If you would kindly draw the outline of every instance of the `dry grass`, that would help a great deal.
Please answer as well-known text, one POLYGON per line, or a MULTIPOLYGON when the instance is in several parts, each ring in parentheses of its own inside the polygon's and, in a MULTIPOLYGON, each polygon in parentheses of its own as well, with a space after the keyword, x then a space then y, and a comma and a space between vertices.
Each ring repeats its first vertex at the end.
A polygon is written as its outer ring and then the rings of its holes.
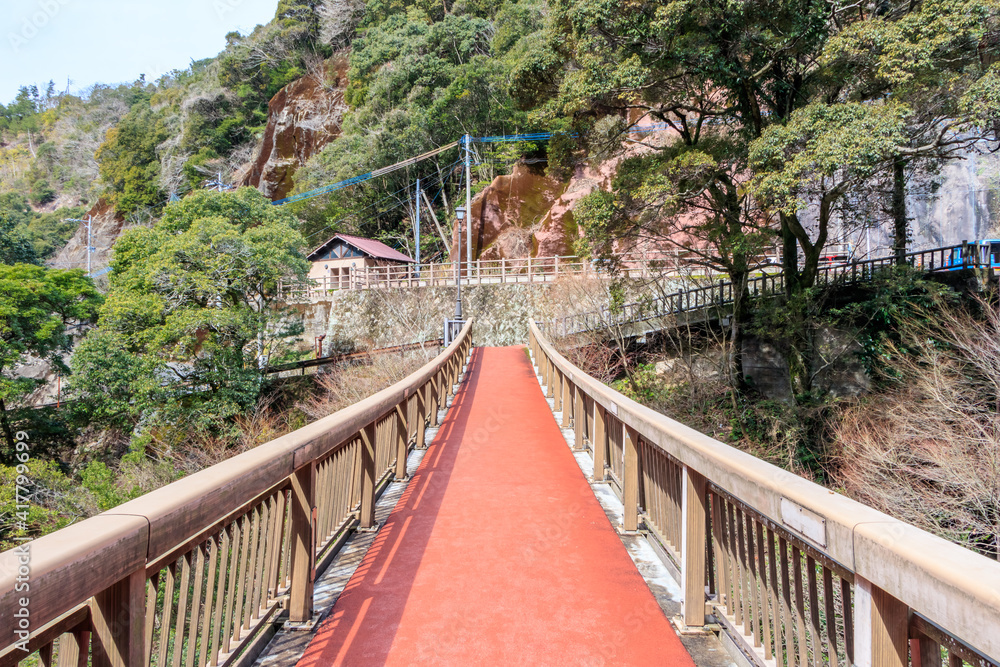
POLYGON ((312 420, 319 419, 356 403, 405 378, 427 363, 424 352, 416 351, 398 354, 371 355, 365 363, 338 369, 333 372, 321 374, 316 377, 317 392, 305 400, 298 403, 297 407, 312 420))
POLYGON ((943 310, 931 322, 911 326, 903 339, 906 350, 895 350, 889 369, 896 378, 894 390, 864 402, 845 412, 834 433, 840 452, 837 479, 848 493, 866 504, 951 540, 996 557, 1000 551, 1000 313, 994 304, 979 302, 982 317, 974 317, 961 310, 943 310))
POLYGON ((172 468, 182 474, 189 474, 221 462, 287 434, 306 424, 354 404, 403 379, 426 363, 423 351, 401 354, 372 355, 361 363, 332 367, 314 377, 315 384, 307 389, 305 398, 301 398, 301 385, 297 385, 300 398, 289 397, 293 384, 262 398, 252 413, 235 418, 232 432, 224 436, 202 433, 191 433, 183 443, 168 447, 162 443, 153 447, 158 459, 168 461, 172 468))

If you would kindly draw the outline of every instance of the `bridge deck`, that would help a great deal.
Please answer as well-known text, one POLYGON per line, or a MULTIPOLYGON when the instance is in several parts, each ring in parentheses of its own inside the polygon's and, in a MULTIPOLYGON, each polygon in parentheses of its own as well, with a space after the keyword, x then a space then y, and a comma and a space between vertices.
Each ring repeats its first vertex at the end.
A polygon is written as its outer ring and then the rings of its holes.
POLYGON ((463 665, 526 664, 646 664, 693 665, 582 475, 546 403, 523 348, 478 348, 451 411, 394 511, 300 661, 300 665, 446 664, 463 665))

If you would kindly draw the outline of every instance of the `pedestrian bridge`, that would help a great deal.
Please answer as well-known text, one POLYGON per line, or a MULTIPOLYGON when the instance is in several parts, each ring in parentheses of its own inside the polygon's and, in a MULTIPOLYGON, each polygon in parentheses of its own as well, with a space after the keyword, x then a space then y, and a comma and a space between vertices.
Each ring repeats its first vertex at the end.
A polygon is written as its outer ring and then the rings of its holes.
POLYGON ((692 636, 717 642, 738 665, 996 665, 1000 660, 1000 565, 709 438, 631 401, 580 371, 560 355, 532 322, 527 348, 474 348, 472 322, 441 355, 409 378, 341 412, 107 512, 0 554, 0 665, 66 665, 437 664, 704 665, 704 655, 688 655, 692 636), (646 539, 674 575, 681 605, 666 614, 622 542, 646 539))

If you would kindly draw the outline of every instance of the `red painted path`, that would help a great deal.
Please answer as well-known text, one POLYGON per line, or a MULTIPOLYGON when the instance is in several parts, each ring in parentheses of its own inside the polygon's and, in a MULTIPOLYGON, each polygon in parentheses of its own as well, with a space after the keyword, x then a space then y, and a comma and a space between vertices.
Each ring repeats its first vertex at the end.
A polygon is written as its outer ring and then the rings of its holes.
POLYGON ((551 414, 523 348, 477 348, 473 354, 469 377, 405 493, 298 665, 693 665, 589 487, 551 414))

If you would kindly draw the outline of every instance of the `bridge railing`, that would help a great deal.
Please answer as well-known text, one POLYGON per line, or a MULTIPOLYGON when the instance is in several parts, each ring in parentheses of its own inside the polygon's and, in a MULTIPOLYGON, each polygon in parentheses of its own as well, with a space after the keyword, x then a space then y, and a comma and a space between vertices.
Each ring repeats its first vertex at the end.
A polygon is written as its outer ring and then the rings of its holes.
MULTIPOLYGON (((506 258, 495 260, 462 261, 458 267, 453 263, 434 263, 415 265, 399 265, 356 267, 340 275, 315 278, 298 285, 281 283, 278 288, 282 297, 289 300, 323 298, 342 290, 352 290, 452 286, 456 284, 456 269, 463 285, 483 285, 537 283, 551 282, 567 276, 607 274, 603 265, 574 256, 552 256, 545 257, 506 258)), ((674 274, 691 270, 682 253, 665 251, 643 254, 624 254, 615 258, 619 274, 625 277, 635 278, 674 274)))
POLYGON ((647 529, 679 565, 684 595, 683 622, 690 627, 705 627, 708 611, 758 664, 799 665, 941 666, 945 654, 950 664, 995 665, 1000 661, 1000 564, 806 480, 713 439, 629 399, 581 371, 557 352, 534 322, 530 323, 530 349, 556 410, 563 412, 563 425, 575 428, 575 449, 593 452, 595 482, 608 481, 624 501, 623 530, 647 529))
POLYGON ((438 409, 452 392, 471 347, 471 321, 448 348, 413 375, 363 401, 280 438, 89 519, 0 553, 0 666, 15 665, 24 660, 62 666, 235 664, 268 637, 262 631, 285 607, 292 623, 312 621, 313 586, 317 565, 329 561, 353 530, 373 528, 376 495, 392 477, 405 478, 408 449, 424 447, 424 423, 436 424, 438 409))
MULTIPOLYGON (((702 280, 708 284, 688 289, 676 291, 665 295, 627 303, 615 308, 603 307, 597 310, 554 318, 540 325, 549 335, 564 336, 609 327, 638 322, 715 307, 720 309, 733 303, 733 283, 723 280, 715 282, 702 280)), ((783 289, 782 275, 766 273, 748 280, 749 294, 754 297, 777 293, 783 289)))
MULTIPOLYGON (((691 280, 708 284, 624 304, 614 309, 605 306, 600 309, 551 319, 540 326, 551 335, 563 336, 604 328, 639 322, 714 307, 722 309, 734 303, 733 284, 725 279, 708 283, 704 276, 691 280)), ((986 247, 966 244, 909 253, 904 255, 903 264, 929 273, 965 269, 991 269, 991 260, 986 247)), ((821 285, 852 284, 867 281, 899 263, 894 255, 878 258, 819 266, 816 283, 821 285)), ((748 294, 753 298, 780 293, 784 288, 783 274, 765 272, 748 279, 748 294)))

